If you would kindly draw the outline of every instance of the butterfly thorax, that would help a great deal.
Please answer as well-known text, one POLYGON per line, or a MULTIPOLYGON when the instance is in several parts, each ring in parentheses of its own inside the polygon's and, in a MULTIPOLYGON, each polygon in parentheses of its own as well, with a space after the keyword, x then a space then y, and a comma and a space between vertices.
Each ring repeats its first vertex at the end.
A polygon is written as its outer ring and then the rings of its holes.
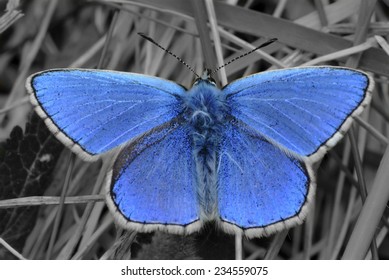
POLYGON ((217 212, 217 178, 216 174, 217 166, 217 151, 221 136, 222 127, 225 120, 227 109, 225 98, 221 90, 219 90, 211 80, 203 79, 199 79, 195 83, 191 90, 189 90, 185 100, 185 116, 189 124, 192 135, 193 155, 196 167, 197 179, 197 197, 200 207, 200 212, 203 219, 210 220, 214 219, 217 212))

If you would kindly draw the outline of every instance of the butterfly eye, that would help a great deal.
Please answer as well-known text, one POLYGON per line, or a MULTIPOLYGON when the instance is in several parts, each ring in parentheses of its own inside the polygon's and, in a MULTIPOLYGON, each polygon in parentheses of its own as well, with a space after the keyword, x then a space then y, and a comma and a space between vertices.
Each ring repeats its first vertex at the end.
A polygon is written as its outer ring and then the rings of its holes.
POLYGON ((194 84, 193 84, 194 86, 199 84, 201 82, 209 84, 215 86, 217 85, 215 80, 214 79, 210 77, 211 78, 205 79, 199 78, 195 80, 194 84))
POLYGON ((216 86, 216 81, 212 78, 211 73, 212 75, 212 70, 210 69, 205 69, 200 77, 195 80, 194 85, 198 85, 200 82, 204 82, 210 84, 214 86, 216 86))
POLYGON ((211 77, 209 77, 207 81, 211 84, 214 84, 212 85, 216 86, 216 81, 211 77))

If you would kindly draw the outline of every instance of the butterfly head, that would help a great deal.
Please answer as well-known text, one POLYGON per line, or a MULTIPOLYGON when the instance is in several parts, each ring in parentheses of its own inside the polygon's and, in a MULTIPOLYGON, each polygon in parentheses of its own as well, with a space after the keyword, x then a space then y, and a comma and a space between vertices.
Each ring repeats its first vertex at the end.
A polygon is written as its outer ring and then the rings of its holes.
POLYGON ((195 80, 194 85, 198 85, 200 83, 204 82, 210 84, 214 86, 216 86, 216 81, 212 78, 211 74, 214 72, 210 69, 205 69, 200 77, 199 77, 195 80))

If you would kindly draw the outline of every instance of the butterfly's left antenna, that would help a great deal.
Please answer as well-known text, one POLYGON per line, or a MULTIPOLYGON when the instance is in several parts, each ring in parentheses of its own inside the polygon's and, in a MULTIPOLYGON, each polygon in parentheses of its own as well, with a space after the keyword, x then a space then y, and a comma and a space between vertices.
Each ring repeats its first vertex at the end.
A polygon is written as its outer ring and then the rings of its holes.
POLYGON ((225 67, 235 61, 241 58, 254 52, 259 49, 264 47, 278 40, 276 39, 278 38, 273 38, 271 39, 270 39, 259 46, 250 51, 232 59, 223 65, 220 66, 211 72, 211 74, 213 74, 215 73, 224 67, 225 67))
POLYGON ((143 33, 138 33, 138 35, 139 35, 145 39, 149 41, 172 56, 175 58, 184 65, 192 72, 196 75, 197 78, 200 78, 200 76, 196 73, 194 69, 179 57, 167 49, 163 47, 156 42, 154 40, 143 33))

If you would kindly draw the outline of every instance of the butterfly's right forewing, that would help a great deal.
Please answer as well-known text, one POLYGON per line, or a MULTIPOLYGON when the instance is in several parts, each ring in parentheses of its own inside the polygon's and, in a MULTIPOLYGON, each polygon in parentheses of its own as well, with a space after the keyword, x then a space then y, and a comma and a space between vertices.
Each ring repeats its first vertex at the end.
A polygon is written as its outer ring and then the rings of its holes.
POLYGON ((223 91, 227 96, 227 102, 231 109, 231 115, 253 128, 266 139, 296 157, 303 158, 308 158, 312 161, 317 161, 342 138, 351 124, 353 117, 357 116, 370 101, 374 82, 366 73, 353 69, 337 67, 322 66, 319 67, 294 68, 270 71, 249 76, 235 81, 225 87, 223 91))

